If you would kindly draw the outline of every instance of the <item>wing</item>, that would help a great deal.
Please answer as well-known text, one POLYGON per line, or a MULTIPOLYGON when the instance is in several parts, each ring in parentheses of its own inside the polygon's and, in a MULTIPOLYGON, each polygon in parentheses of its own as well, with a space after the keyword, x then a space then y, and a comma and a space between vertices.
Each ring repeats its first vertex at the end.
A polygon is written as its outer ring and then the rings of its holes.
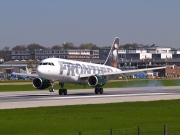
MULTIPOLYGON (((112 79, 120 77, 125 77, 133 75, 140 73, 148 73, 146 72, 160 69, 164 69, 167 67, 158 67, 154 68, 150 68, 140 69, 133 70, 121 71, 108 73, 98 74, 101 76, 105 76, 109 78, 110 77, 112 79)), ((88 78, 90 75, 80 75, 79 78, 82 79, 88 78)))

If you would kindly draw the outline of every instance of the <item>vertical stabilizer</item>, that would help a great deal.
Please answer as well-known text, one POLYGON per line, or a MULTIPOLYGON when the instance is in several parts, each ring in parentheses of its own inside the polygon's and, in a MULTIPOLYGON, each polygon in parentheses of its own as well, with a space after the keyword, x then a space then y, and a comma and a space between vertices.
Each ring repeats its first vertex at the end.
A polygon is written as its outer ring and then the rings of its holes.
POLYGON ((116 67, 117 69, 118 57, 118 51, 120 39, 117 37, 116 37, 111 47, 110 51, 106 60, 104 64, 104 65, 113 66, 111 67, 116 67))

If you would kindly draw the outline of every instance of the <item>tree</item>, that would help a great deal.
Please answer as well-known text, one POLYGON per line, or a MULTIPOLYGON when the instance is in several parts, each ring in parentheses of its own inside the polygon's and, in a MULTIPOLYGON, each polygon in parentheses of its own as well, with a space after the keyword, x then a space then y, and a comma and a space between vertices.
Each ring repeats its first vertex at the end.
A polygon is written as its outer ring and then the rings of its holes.
POLYGON ((9 47, 5 47, 1 50, 0 51, 0 58, 4 59, 4 61, 7 61, 11 59, 10 56, 11 58, 11 52, 9 47))
POLYGON ((52 50, 62 50, 63 47, 59 45, 54 45, 52 48, 52 50))
POLYGON ((97 50, 101 48, 96 45, 91 43, 91 50, 97 50))
POLYGON ((132 44, 125 44, 123 47, 123 48, 128 49, 132 47, 132 44))
POLYGON ((81 44, 79 47, 79 49, 91 49, 91 45, 89 44, 81 44))
POLYGON ((134 43, 133 44, 129 44, 121 45, 120 48, 129 49, 135 49, 146 48, 150 46, 148 45, 146 45, 134 43))
POLYGON ((0 58, 1 58, 5 59, 6 55, 6 51, 1 50, 0 53, 0 58))
POLYGON ((79 47, 79 49, 86 49, 95 50, 100 48, 94 44, 90 43, 85 43, 87 44, 81 44, 79 47))
POLYGON ((46 48, 38 44, 34 43, 31 44, 30 43, 27 47, 27 49, 31 50, 40 49, 44 49, 46 48))
MULTIPOLYGON (((4 59, 4 61, 7 61, 9 59, 8 56, 10 57, 10 47, 6 47, 8 46, 4 47, 1 51, 0 49, 0 58, 4 59)), ((2 62, 1 63, 2 65, 2 62)))
POLYGON ((27 49, 25 45, 16 45, 16 46, 11 49, 13 50, 26 50, 27 49))
POLYGON ((8 46, 5 47, 1 50, 6 51, 10 51, 10 47, 6 47, 8 46))
POLYGON ((149 45, 143 45, 143 48, 149 48, 151 46, 149 45))
POLYGON ((64 50, 71 49, 77 49, 77 47, 75 47, 73 43, 68 42, 64 42, 63 45, 62 45, 64 50))

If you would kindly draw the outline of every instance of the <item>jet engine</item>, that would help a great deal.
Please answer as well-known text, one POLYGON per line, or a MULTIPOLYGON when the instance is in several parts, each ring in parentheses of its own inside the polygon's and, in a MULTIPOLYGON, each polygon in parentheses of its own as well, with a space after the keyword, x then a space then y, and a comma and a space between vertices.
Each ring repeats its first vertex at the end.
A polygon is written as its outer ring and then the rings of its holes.
POLYGON ((49 87, 50 85, 51 87, 51 84, 49 80, 41 78, 36 78, 33 80, 33 84, 34 88, 39 89, 45 89, 49 87))
POLYGON ((101 76, 97 75, 93 75, 89 77, 88 80, 88 84, 92 87, 100 87, 104 85, 106 83, 104 78, 101 76))

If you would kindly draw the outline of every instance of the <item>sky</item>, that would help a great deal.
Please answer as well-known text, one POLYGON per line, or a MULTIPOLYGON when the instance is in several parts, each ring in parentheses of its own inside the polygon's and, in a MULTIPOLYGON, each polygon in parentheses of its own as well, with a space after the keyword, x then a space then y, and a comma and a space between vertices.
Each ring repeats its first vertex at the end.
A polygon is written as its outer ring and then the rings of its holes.
POLYGON ((158 46, 180 48, 180 0, 0 0, 0 49, 1 49, 7 46, 11 48, 17 45, 27 45, 33 43, 39 44, 48 47, 55 45, 60 45, 65 42, 71 42, 78 46, 83 43, 92 43, 98 46, 110 46, 112 43, 115 37, 119 37, 121 45, 133 43, 148 45, 156 44, 158 46))

